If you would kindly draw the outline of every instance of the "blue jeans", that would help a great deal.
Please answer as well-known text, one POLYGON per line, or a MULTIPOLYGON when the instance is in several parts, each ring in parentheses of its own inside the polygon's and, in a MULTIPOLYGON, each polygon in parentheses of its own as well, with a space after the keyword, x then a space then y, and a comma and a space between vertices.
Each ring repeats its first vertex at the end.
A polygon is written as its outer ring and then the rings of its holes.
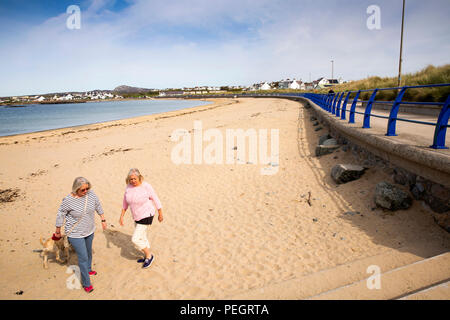
POLYGON ((78 265, 80 269, 81 276, 81 280, 83 287, 87 287, 91 286, 89 272, 93 270, 91 269, 92 265, 92 244, 94 236, 94 233, 84 238, 73 238, 69 237, 68 240, 75 250, 77 254, 78 260, 78 265))

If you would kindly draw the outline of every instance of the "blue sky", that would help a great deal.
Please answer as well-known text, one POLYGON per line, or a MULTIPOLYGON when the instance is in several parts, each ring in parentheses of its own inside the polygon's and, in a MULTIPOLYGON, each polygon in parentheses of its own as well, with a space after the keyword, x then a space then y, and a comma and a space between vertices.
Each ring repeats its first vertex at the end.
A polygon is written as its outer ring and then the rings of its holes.
MULTIPOLYGON (((122 84, 148 88, 175 88, 202 85, 248 85, 262 81, 274 81, 289 78, 307 80, 331 76, 331 60, 334 60, 334 75, 345 80, 355 80, 375 75, 384 77, 397 75, 398 64, 402 0, 396 0, 269 0, 192 0, 188 1, 120 0, 48 1, 0 0, 0 96, 100 89, 112 89, 122 84), (70 30, 65 26, 69 15, 65 10, 71 5, 78 5, 81 10, 81 29, 70 30), (370 15, 366 11, 371 4, 380 7, 381 30, 370 30, 366 26, 370 15)), ((403 72, 416 72, 430 64, 439 65, 450 63, 450 0, 406 0, 403 72)))

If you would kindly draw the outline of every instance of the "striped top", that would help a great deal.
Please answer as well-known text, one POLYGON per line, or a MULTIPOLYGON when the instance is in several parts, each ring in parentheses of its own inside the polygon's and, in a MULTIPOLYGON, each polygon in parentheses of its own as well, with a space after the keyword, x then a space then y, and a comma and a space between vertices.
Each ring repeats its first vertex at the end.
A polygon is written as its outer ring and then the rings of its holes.
POLYGON ((62 227, 65 217, 65 233, 67 234, 76 223, 81 219, 81 220, 73 229, 69 237, 74 238, 82 238, 91 235, 95 230, 94 212, 96 211, 99 215, 104 213, 97 195, 90 189, 85 196, 78 198, 73 197, 71 194, 67 195, 63 200, 57 214, 56 221, 56 227, 62 227), (88 196, 86 211, 83 216, 83 214, 86 201, 86 196, 88 196))

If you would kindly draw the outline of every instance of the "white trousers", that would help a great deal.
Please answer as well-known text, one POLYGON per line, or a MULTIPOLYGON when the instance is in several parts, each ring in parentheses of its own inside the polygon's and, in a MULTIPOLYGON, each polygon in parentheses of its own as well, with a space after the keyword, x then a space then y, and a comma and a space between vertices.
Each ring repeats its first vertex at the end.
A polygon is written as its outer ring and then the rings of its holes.
POLYGON ((136 247, 140 250, 142 250, 146 248, 150 248, 150 246, 149 242, 147 238, 147 233, 148 225, 140 224, 135 223, 135 230, 132 237, 132 241, 136 247))

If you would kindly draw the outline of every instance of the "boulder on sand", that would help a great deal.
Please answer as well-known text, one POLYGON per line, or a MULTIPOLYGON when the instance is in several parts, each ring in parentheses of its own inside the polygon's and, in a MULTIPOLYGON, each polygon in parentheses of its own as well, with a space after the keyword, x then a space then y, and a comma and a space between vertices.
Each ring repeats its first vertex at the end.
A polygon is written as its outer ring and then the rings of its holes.
POLYGON ((377 184, 375 191, 375 202, 377 206, 394 211, 401 209, 408 209, 412 204, 412 199, 407 193, 395 186, 387 182, 384 181, 377 184))
MULTIPOLYGON (((332 152, 340 147, 335 139, 327 139, 323 141, 320 141, 321 140, 323 140, 321 136, 321 139, 319 141, 319 145, 317 147, 316 145, 315 154, 316 156, 320 156, 332 153, 332 152)), ((326 137, 326 135, 322 137, 326 137)))
POLYGON ((337 164, 332 168, 331 172, 331 176, 334 181, 339 184, 347 183, 348 182, 359 179, 364 173, 367 168, 361 167, 363 166, 348 164, 337 164))

